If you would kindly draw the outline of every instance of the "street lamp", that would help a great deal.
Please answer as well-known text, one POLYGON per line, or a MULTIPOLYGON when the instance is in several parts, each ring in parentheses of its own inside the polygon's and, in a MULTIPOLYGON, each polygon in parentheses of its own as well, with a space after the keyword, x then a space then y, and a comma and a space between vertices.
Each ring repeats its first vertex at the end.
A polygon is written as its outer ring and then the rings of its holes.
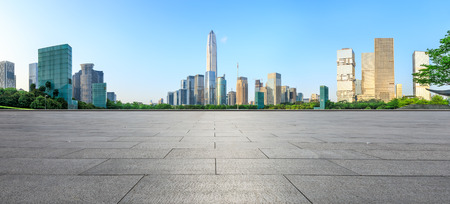
POLYGON ((47 100, 48 95, 45 95, 45 111, 47 108, 47 103, 46 98, 47 100))

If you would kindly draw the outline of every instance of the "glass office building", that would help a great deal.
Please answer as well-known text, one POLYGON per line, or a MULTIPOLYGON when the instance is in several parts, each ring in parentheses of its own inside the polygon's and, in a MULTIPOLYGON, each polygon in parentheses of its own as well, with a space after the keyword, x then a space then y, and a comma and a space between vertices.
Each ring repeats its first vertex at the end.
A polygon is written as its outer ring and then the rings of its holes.
POLYGON ((255 92, 255 104, 257 105, 257 109, 263 109, 264 107, 264 92, 255 92))
POLYGON ((320 87, 320 109, 325 109, 326 107, 326 103, 329 99, 328 87, 323 85, 321 86, 320 87))
POLYGON ((196 74, 195 77, 194 82, 195 80, 194 87, 194 101, 196 105, 203 105, 204 101, 204 75, 196 74))
POLYGON ((186 94, 187 99, 186 103, 187 105, 191 105, 195 104, 194 90, 195 88, 195 77, 193 76, 188 76, 186 82, 187 96, 186 94))
POLYGON ((108 99, 113 102, 116 102, 117 98, 116 94, 114 93, 116 92, 107 92, 107 99, 108 99))
POLYGON ((68 109, 76 109, 75 103, 72 100, 72 48, 68 44, 59 45, 50 47, 42 48, 38 50, 38 84, 45 86, 46 82, 51 82, 51 87, 46 92, 52 97, 55 89, 59 90, 58 91, 58 97, 65 99, 68 103, 68 109))
POLYGON ((97 107, 101 107, 106 108, 107 96, 107 87, 106 83, 92 83, 92 104, 97 107))
POLYGON ((30 88, 31 84, 35 84, 37 90, 39 88, 38 79, 38 63, 32 63, 30 64, 29 65, 29 84, 28 88, 29 86, 30 88))
POLYGON ((266 84, 267 92, 267 104, 269 104, 276 105, 281 103, 281 74, 277 73, 271 73, 269 74, 268 75, 268 80, 266 84))
POLYGON ((222 77, 218 77, 217 80, 217 91, 216 104, 219 105, 226 105, 227 101, 226 100, 226 82, 225 75, 222 77))
POLYGON ((3 61, 1 62, 0 63, 0 88, 16 88, 16 78, 14 68, 15 67, 14 63, 7 61, 3 61))

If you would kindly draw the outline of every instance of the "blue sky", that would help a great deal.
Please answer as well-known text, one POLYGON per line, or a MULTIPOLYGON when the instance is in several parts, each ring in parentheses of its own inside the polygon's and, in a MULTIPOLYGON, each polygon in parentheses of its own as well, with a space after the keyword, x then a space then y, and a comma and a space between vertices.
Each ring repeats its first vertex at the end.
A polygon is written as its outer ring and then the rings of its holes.
POLYGON ((353 48, 356 56, 356 77, 361 78, 361 52, 374 52, 374 38, 394 37, 395 63, 395 82, 403 85, 403 94, 412 95, 412 54, 414 50, 424 51, 428 48, 436 48, 450 27, 450 1, 283 1, 121 1, 17 0, 1 0, 0 5, 0 60, 14 61, 17 79, 17 88, 28 89, 28 63, 37 62, 37 49, 44 47, 67 43, 73 47, 73 73, 79 71, 81 63, 95 63, 94 69, 104 71, 109 91, 116 92, 118 99, 127 102, 137 101, 148 103, 162 97, 166 98, 167 92, 179 89, 180 81, 189 75, 204 74, 206 70, 206 42, 209 31, 214 29, 218 43, 218 75, 226 74, 228 91, 236 88, 236 62, 240 65, 239 75, 249 78, 249 101, 254 99, 254 79, 261 79, 266 82, 268 73, 275 72, 281 73, 283 85, 295 87, 307 97, 314 93, 319 93, 319 85, 328 85, 331 100, 336 100, 336 50, 343 48, 353 48))

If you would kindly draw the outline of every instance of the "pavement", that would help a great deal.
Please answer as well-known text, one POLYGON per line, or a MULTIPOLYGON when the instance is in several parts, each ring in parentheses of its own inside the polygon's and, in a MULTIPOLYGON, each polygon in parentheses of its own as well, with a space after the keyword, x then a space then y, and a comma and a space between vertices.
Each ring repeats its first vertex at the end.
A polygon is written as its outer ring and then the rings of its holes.
POLYGON ((0 203, 450 203, 450 111, 0 111, 0 203))

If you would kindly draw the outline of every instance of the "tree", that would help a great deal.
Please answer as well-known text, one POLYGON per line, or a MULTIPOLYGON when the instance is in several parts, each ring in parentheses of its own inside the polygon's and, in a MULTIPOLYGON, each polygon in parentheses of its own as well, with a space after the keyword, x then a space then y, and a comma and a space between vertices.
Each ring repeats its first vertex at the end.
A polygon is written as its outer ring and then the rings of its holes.
POLYGON ((48 89, 51 89, 51 83, 52 82, 48 81, 45 83, 45 87, 48 89))
POLYGON ((59 90, 58 89, 54 89, 53 93, 53 97, 56 97, 54 98, 58 97, 59 93, 59 90))
POLYGON ((34 94, 28 92, 24 92, 22 93, 21 91, 20 96, 18 99, 18 104, 16 104, 20 107, 25 108, 30 108, 31 103, 35 100, 35 98, 34 94))
POLYGON ((34 91, 36 88, 36 84, 32 83, 30 86, 30 92, 34 91))
POLYGON ((40 86, 39 89, 40 92, 45 92, 46 89, 45 86, 40 86))
POLYGON ((433 84, 439 86, 450 85, 450 31, 448 31, 446 37, 440 40, 441 45, 436 49, 427 49, 427 54, 429 55, 430 59, 433 63, 432 65, 421 65, 427 68, 419 70, 419 72, 413 74, 414 82, 421 84, 426 84, 431 85, 433 84))

